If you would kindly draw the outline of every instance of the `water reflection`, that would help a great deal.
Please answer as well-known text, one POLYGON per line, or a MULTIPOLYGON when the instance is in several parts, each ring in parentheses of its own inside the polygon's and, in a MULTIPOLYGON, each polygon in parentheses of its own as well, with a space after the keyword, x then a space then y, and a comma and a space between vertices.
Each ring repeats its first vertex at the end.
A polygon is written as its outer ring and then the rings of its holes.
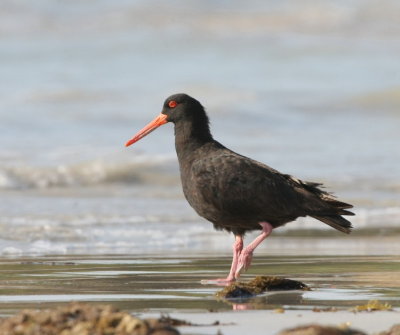
POLYGON ((268 309, 275 309, 284 306, 294 306, 303 304, 303 296, 304 292, 300 291, 287 291, 285 292, 280 292, 268 293, 264 295, 251 298, 231 299, 225 300, 227 304, 231 305, 233 310, 245 310, 268 309))

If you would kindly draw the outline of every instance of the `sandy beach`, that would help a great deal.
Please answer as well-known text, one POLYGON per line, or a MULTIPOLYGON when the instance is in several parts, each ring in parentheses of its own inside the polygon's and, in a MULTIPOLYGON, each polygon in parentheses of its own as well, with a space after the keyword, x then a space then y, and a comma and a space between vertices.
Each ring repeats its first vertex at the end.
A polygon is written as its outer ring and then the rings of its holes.
POLYGON ((316 324, 328 326, 333 326, 345 328, 348 327, 354 329, 363 331, 368 334, 376 334, 390 329, 392 325, 398 324, 400 320, 400 312, 376 312, 372 315, 371 313, 360 313, 356 314, 346 311, 317 313, 305 310, 293 311, 286 311, 282 315, 273 311, 243 311, 221 312, 213 314, 197 313, 172 313, 174 317, 200 324, 211 324, 217 320, 223 325, 219 326, 183 327, 179 328, 182 334, 200 334, 215 335, 219 329, 222 334, 231 335, 239 335, 249 333, 257 335, 270 334, 277 334, 284 329, 293 328, 302 325, 316 324))

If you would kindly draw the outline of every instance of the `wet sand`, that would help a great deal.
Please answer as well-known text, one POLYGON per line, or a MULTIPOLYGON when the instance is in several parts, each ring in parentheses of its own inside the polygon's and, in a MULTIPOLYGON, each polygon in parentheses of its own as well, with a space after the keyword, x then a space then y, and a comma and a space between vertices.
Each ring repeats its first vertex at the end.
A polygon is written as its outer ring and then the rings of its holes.
POLYGON ((249 280, 258 275, 278 275, 304 282, 311 287, 312 291, 293 291, 269 292, 245 301, 227 301, 214 296, 222 288, 214 285, 202 285, 201 280, 224 276, 229 266, 229 257, 218 257, 207 255, 192 257, 150 255, 142 258, 127 255, 97 256, 58 256, 31 258, 0 258, 0 315, 9 316, 24 308, 42 309, 58 306, 73 301, 110 304, 140 317, 157 317, 164 312, 174 317, 205 325, 201 327, 183 327, 179 330, 184 334, 216 334, 219 328, 223 334, 243 334, 250 328, 253 334, 275 333, 282 329, 315 322, 320 324, 341 325, 345 323, 370 333, 388 329, 400 320, 400 256, 378 256, 374 257, 346 256, 317 257, 313 256, 288 256, 282 257, 257 255, 249 272, 243 276, 243 280, 249 280), (354 306, 364 304, 371 300, 377 300, 391 304, 395 311, 369 312, 355 313, 349 310, 354 306), (317 312, 313 308, 323 309, 333 307, 339 311, 317 312), (219 320, 220 325, 210 325, 219 320))

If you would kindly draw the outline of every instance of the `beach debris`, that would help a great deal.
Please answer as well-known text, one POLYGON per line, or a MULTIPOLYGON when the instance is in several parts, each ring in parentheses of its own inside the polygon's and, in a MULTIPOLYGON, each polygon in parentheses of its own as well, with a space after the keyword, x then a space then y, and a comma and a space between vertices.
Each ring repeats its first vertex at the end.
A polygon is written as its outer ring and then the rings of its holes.
POLYGON ((299 290, 307 291, 311 289, 305 284, 299 281, 273 276, 258 276, 249 282, 234 282, 227 286, 222 290, 216 293, 217 297, 221 298, 230 299, 241 298, 239 299, 250 298, 267 291, 299 290))
POLYGON ((277 314, 281 314, 285 313, 285 309, 283 308, 275 308, 273 312, 277 314))
POLYGON ((351 309, 351 311, 356 312, 364 312, 364 311, 368 312, 377 311, 390 311, 392 310, 392 306, 388 303, 381 303, 380 301, 376 300, 370 300, 367 304, 363 305, 358 305, 351 309))
POLYGON ((157 328, 165 326, 179 327, 180 326, 202 327, 219 326, 229 326, 234 325, 236 324, 232 322, 230 323, 221 323, 221 322, 217 320, 211 323, 200 324, 198 323, 193 323, 189 321, 178 319, 172 318, 168 315, 162 314, 159 319, 152 318, 148 318, 144 320, 153 328, 157 328))
POLYGON ((191 326, 195 325, 185 320, 176 319, 172 318, 168 315, 161 315, 161 317, 159 318, 149 318, 145 319, 148 324, 151 328, 157 328, 169 326, 191 326))
POLYGON ((400 324, 395 324, 397 325, 392 326, 390 330, 381 332, 378 334, 376 335, 400 335, 400 324))
POLYGON ((312 310, 312 311, 317 313, 324 312, 337 312, 339 309, 336 307, 328 307, 324 308, 314 307, 312 310))
POLYGON ((180 334, 169 322, 166 318, 143 320, 121 311, 109 305, 93 305, 81 303, 72 303, 52 309, 42 310, 24 310, 14 316, 8 318, 0 319, 0 334, 5 335, 178 335, 180 334))
POLYGON ((306 325, 288 329, 282 331, 277 335, 366 335, 365 333, 360 331, 345 327, 325 326, 314 324, 309 324, 311 325, 306 325))

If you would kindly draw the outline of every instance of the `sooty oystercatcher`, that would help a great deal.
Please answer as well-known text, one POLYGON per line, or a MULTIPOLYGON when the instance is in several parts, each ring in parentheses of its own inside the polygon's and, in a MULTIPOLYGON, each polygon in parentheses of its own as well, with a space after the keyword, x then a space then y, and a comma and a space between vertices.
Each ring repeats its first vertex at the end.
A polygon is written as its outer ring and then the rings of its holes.
POLYGON ((161 114, 129 140, 125 146, 131 145, 165 123, 172 122, 175 126, 175 145, 178 158, 184 195, 189 203, 199 215, 212 222, 216 229, 232 232, 235 236, 233 247, 233 260, 229 275, 219 281, 230 282, 238 278, 241 272, 249 267, 254 249, 275 229, 299 217, 310 216, 319 220, 344 233, 350 233, 352 226, 342 215, 355 215, 348 210, 352 205, 337 200, 331 194, 320 189, 320 183, 302 181, 287 174, 283 174, 266 165, 236 153, 214 140, 210 132, 208 117, 202 105, 195 99, 185 94, 175 94, 165 100, 161 114), (243 236, 247 231, 262 230, 261 234, 252 241, 247 247, 243 248, 243 236))

